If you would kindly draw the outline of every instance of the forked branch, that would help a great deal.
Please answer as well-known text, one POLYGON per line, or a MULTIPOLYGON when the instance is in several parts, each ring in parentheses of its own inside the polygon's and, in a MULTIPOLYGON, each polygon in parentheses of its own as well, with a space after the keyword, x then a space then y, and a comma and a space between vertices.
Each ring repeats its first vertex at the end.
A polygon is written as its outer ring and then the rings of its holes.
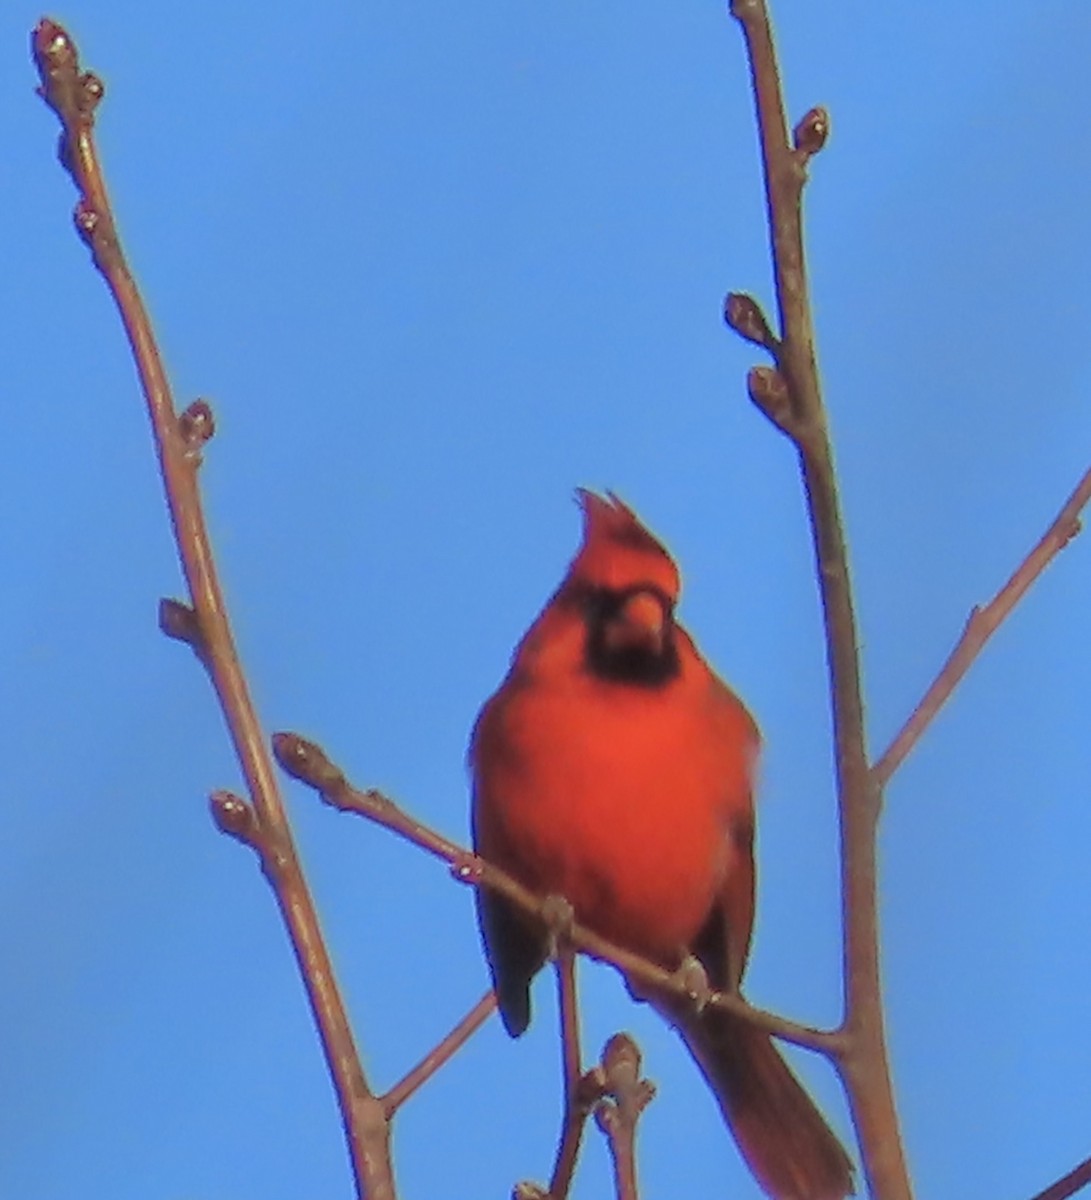
POLYGON ((655 1087, 641 1076, 641 1055, 634 1041, 627 1034, 618 1034, 609 1039, 603 1051, 601 1069, 605 1097, 595 1109, 596 1123, 606 1137, 614 1169, 617 1200, 637 1200, 637 1177, 635 1161, 635 1133, 639 1117, 655 1095, 655 1087))
POLYGON ((203 514, 197 480, 203 449, 214 430, 211 408, 200 400, 178 415, 148 313, 124 257, 94 140, 94 117, 105 90, 97 76, 80 70, 76 46, 62 26, 43 18, 32 34, 32 50, 41 81, 39 93, 62 122, 60 159, 77 186, 76 225, 116 303, 133 352, 150 419, 174 533, 190 597, 188 604, 167 600, 161 608, 161 626, 166 634, 190 644, 209 674, 246 781, 250 801, 223 791, 213 794, 213 812, 220 828, 255 848, 278 903, 300 969, 337 1094, 359 1195, 375 1200, 392 1200, 394 1189, 389 1152, 389 1132, 383 1108, 368 1088, 311 898, 301 870, 271 762, 234 643, 203 514))
POLYGON ((880 981, 876 894, 876 838, 880 791, 868 768, 855 616, 832 451, 819 381, 803 246, 802 199, 809 160, 825 145, 830 120, 822 108, 811 108, 790 137, 766 0, 732 0, 731 11, 742 27, 749 60, 761 147, 779 323, 775 333, 750 297, 730 296, 724 312, 729 323, 743 336, 768 350, 776 365, 752 370, 747 384, 754 401, 797 448, 806 493, 824 621, 833 723, 840 828, 842 885, 844 1030, 850 1048, 837 1062, 848 1096, 860 1143, 869 1192, 879 1200, 908 1200, 911 1194, 899 1130, 885 1044, 880 981))

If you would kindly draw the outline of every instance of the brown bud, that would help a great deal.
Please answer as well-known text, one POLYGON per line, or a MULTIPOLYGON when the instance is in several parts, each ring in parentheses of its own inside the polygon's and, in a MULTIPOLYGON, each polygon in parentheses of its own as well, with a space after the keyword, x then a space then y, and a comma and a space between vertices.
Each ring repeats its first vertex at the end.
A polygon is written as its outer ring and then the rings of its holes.
POLYGON ((607 1090, 617 1102, 617 1113, 633 1127, 640 1113, 656 1095, 654 1085, 641 1077, 642 1056, 634 1039, 628 1034, 620 1033, 612 1036, 605 1045, 602 1056, 602 1062, 607 1090))
POLYGON ((77 203, 73 216, 74 222, 78 233, 85 243, 91 244, 100 224, 100 215, 91 203, 84 198, 77 203))
POLYGON ((191 606, 173 598, 164 598, 159 601, 158 622, 161 632, 169 638, 187 643, 196 649, 202 644, 200 625, 196 613, 191 606))
POLYGON ((641 1053, 634 1039, 626 1033, 619 1033, 610 1037, 604 1047, 602 1055, 602 1064, 608 1081, 619 1073, 622 1078, 629 1079, 636 1078, 639 1074, 641 1063, 641 1053))
POLYGON ((746 340, 771 350, 776 344, 776 340, 758 303, 749 295, 742 293, 728 293, 724 303, 724 321, 736 332, 746 340))
POLYGON ((456 881, 468 884, 475 885, 479 883, 483 875, 482 862, 477 855, 466 853, 458 856, 451 864, 451 874, 456 881))
POLYGON ((795 127, 793 134, 793 141, 796 150, 805 161, 823 149, 829 136, 830 124, 828 112, 823 107, 817 106, 810 109, 795 127))
POLYGON ((288 732, 277 732, 272 737, 273 753, 282 769, 295 778, 321 791, 330 791, 345 785, 345 779, 341 771, 333 765, 318 745, 296 734, 288 732))
POLYGON ((212 438, 215 432, 215 423, 213 411, 207 401, 200 398, 188 406, 178 417, 178 430, 181 437, 191 451, 198 451, 202 445, 212 438))
POLYGON ((611 1139, 619 1135, 620 1126, 619 1106, 615 1101, 605 1098, 594 1108, 594 1116, 596 1124, 602 1133, 611 1139))
POLYGON ((210 807, 213 818, 219 830, 251 846, 256 839, 257 831, 256 815, 252 807, 238 795, 226 790, 217 790, 210 795, 210 807))
POLYGON ((763 366, 751 368, 747 377, 748 394, 755 405, 784 433, 793 436, 794 424, 790 394, 786 381, 779 371, 774 368, 763 366))
POLYGON ((79 107, 84 116, 90 117, 105 95, 105 86, 102 80, 92 72, 87 71, 79 79, 80 89, 79 107))
POLYGON ((576 1107, 582 1111, 589 1112, 607 1093, 607 1080, 605 1071, 601 1064, 597 1064, 581 1076, 576 1086, 574 1100, 576 1107))
POLYGON ((512 1200, 550 1200, 550 1195, 547 1189, 532 1181, 519 1181, 512 1190, 512 1200))
POLYGON ((74 44, 64 28, 59 24, 48 18, 42 18, 32 33, 32 52, 39 70, 43 73, 53 73, 63 70, 75 70, 77 65, 77 56, 74 44))

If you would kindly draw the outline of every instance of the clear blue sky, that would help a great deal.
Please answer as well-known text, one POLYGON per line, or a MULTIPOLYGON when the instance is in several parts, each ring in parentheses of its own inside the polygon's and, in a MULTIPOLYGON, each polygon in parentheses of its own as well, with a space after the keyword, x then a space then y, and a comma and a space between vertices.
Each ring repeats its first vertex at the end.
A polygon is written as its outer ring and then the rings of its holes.
MULTIPOLYGON (((575 485, 615 488, 674 549, 686 575, 683 616, 711 659, 752 705, 765 733, 759 926, 748 991, 756 1002, 817 1023, 837 1014, 837 895, 824 674, 809 546, 791 448, 748 405, 741 381, 757 356, 720 325, 726 290, 771 291, 751 107, 740 36, 721 4, 486 0, 462 6, 325 0, 289 5, 70 0, 58 11, 107 85, 100 138, 129 253, 152 309, 181 400, 210 396, 219 422, 204 475, 209 514, 244 656, 266 725, 311 733, 362 783, 381 785, 448 834, 466 835, 465 742, 476 711, 575 547, 575 485)), ((3 763, 0 781, 0 1193, 23 1200, 276 1200, 350 1195, 331 1090, 272 901, 250 855, 211 828, 205 796, 240 779, 204 678, 189 653, 156 633, 156 599, 181 587, 134 375, 113 307, 69 226, 74 192, 55 162, 56 122, 34 95, 26 36, 41 10, 14 0, 0 12, 0 111, 6 227, 0 353, 7 416, 0 493, 3 763)), ((1084 0, 826 5, 780 0, 775 10, 793 115, 824 102, 834 127, 807 198, 819 344, 853 550, 874 747, 881 750, 934 673, 973 604, 986 599, 1037 537, 1091 458, 1090 8, 1084 0)), ((882 838, 884 944, 891 1046, 909 1154, 922 1198, 1027 1197, 1091 1152, 1091 1038, 1087 1033, 1091 744, 1091 541, 1079 539, 1041 581, 891 788, 882 838)), ((425 857, 289 788, 290 807, 370 1073, 380 1088, 395 1080, 478 997, 486 984, 468 895, 425 857)), ((395 1140, 403 1195, 504 1196, 513 1179, 547 1174, 559 1108, 551 986, 542 979, 532 1034, 513 1045, 494 1022, 399 1118, 395 1140)), ((583 970, 588 1048, 621 1027, 636 1033, 661 1094, 645 1119, 640 1154, 646 1198, 755 1195, 681 1046, 600 967, 583 970)), ((592 1135, 576 1197, 605 1195, 604 1154, 592 1135)), ((807 1077, 844 1128, 840 1092, 824 1064, 804 1059, 807 1077)))

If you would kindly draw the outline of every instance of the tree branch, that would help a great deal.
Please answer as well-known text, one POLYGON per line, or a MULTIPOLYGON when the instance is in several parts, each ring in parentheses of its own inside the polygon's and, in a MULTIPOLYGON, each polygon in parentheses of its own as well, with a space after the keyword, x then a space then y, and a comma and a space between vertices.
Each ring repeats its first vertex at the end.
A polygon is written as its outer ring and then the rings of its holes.
POLYGON ((563 1074, 563 1108, 561 1133, 549 1186, 550 1200, 566 1200, 579 1153, 584 1127, 592 1106, 602 1095, 601 1083, 582 1075, 575 952, 567 943, 561 949, 556 962, 563 1074))
POLYGON ((830 124, 824 109, 812 108, 797 126, 789 142, 781 84, 765 0, 732 0, 731 10, 742 26, 751 73, 761 147, 779 321, 779 335, 763 333, 769 326, 746 309, 748 319, 735 324, 730 297, 725 315, 743 336, 767 346, 776 366, 750 372, 750 396, 797 447, 807 499, 824 620, 830 683, 841 843, 846 1053, 837 1060, 858 1132, 870 1193, 879 1200, 908 1200, 911 1193, 898 1125, 885 1044, 881 998, 876 891, 876 836, 881 793, 868 768, 855 617, 831 445, 819 382, 803 247, 802 196, 808 160, 824 146, 830 124))
POLYGON ((1091 1158, 1089 1158, 1059 1180, 1035 1196, 1031 1200, 1066 1200, 1091 1182, 1091 1158))
POLYGON ((400 1106, 450 1060, 497 1008, 496 994, 490 990, 429 1053, 379 1100, 388 1122, 400 1106))
MULTIPOLYGON (((278 762, 288 774, 314 789, 323 801, 340 811, 363 817, 395 833, 452 866, 454 879, 472 886, 484 886, 496 891, 529 915, 548 923, 554 898, 536 896, 503 871, 409 815, 391 799, 377 790, 357 790, 317 744, 293 733, 280 732, 273 735, 273 750, 278 762)), ((574 948, 619 968, 626 975, 654 990, 685 999, 694 999, 684 973, 670 972, 642 957, 612 943, 574 922, 564 934, 574 948)), ((706 1001, 764 1030, 801 1047, 830 1056, 843 1054, 848 1045, 843 1032, 816 1029, 752 1006, 735 993, 713 992, 706 1001)))
POLYGON ((883 787, 909 754, 971 666, 987 642, 1054 558, 1081 531, 1080 513, 1091 498, 1091 469, 1082 478, 1046 532, 992 600, 982 608, 973 608, 960 638, 932 684, 903 727, 871 770, 876 786, 883 787))
POLYGON ((150 419, 172 524, 191 603, 165 602, 160 622, 167 635, 190 643, 210 676, 244 775, 252 805, 228 793, 214 793, 212 809, 220 828, 254 847, 275 894, 308 995, 340 1107, 358 1194, 377 1200, 392 1200, 394 1193, 386 1115, 368 1088, 311 898, 300 867, 271 762, 234 643, 203 514, 197 480, 204 445, 215 431, 210 407, 200 400, 178 415, 145 305, 123 254, 93 136, 95 111, 105 92, 102 82, 90 72, 80 72, 76 46, 61 25, 43 18, 32 34, 32 50, 41 81, 39 93, 61 121, 60 159, 78 188, 75 224, 117 305, 135 360, 150 419))
POLYGON ((596 1123, 606 1137, 614 1169, 617 1200, 636 1200, 638 1191, 635 1161, 635 1131, 640 1115, 655 1096, 654 1086, 640 1076, 641 1055, 634 1041, 627 1034, 615 1034, 604 1046, 600 1069, 606 1096, 595 1108, 596 1123))

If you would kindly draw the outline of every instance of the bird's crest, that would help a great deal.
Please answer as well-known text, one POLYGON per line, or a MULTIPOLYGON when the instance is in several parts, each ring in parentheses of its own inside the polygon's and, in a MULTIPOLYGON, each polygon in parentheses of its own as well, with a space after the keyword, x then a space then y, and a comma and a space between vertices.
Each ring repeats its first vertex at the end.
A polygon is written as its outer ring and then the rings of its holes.
POLYGON ((570 568, 569 577, 600 586, 621 589, 646 582, 657 586, 672 600, 676 600, 680 589, 680 579, 677 567, 664 545, 647 529, 628 505, 611 492, 601 495, 582 488, 577 490, 576 497, 584 516, 583 542, 570 568))

